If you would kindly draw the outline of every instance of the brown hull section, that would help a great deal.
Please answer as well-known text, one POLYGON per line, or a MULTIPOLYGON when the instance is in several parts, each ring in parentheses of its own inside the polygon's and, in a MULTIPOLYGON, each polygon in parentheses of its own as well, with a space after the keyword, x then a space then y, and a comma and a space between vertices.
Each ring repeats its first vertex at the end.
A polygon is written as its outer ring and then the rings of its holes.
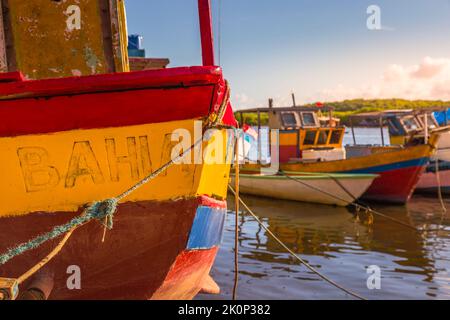
MULTIPOLYGON (((191 299, 200 291, 202 280, 207 278, 217 252, 215 248, 208 250, 196 250, 186 251, 186 247, 199 204, 199 199, 185 200, 158 202, 142 202, 121 204, 115 216, 114 229, 107 232, 105 241, 102 242, 104 227, 99 223, 93 222, 75 231, 59 255, 45 267, 45 272, 54 275, 54 287, 49 299, 148 299, 154 297, 160 299, 191 299), (70 266, 79 266, 81 289, 69 290, 66 283, 72 274, 67 272, 70 266), (185 270, 197 270, 194 280, 190 280, 190 272, 176 273, 170 270, 183 270, 183 264, 189 267, 185 270), (186 259, 186 255, 191 255, 191 259, 186 259), (184 285, 177 285, 178 281, 184 285)), ((9 248, 51 230, 54 226, 66 223, 76 214, 70 213, 37 213, 26 216, 0 219, 0 252, 4 252, 9 248)), ((47 255, 59 241, 53 241, 36 250, 15 258, 0 268, 0 277, 17 278, 47 255)), ((21 290, 26 288, 33 279, 21 286, 21 290)))

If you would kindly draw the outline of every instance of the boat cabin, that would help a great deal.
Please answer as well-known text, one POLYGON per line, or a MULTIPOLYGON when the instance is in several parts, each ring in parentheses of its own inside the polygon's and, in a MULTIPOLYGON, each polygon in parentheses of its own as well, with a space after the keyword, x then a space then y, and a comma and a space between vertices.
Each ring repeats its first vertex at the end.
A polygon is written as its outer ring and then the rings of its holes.
MULTIPOLYGON (((382 146, 386 145, 384 134, 384 128, 387 127, 389 132, 390 146, 400 146, 412 144, 424 143, 427 139, 430 131, 438 128, 439 126, 434 115, 434 112, 430 110, 390 110, 388 111, 358 114, 351 117, 351 124, 353 134, 354 132, 354 123, 374 124, 379 126, 382 139, 382 146)), ((356 144, 356 138, 354 135, 354 144, 356 144)))
MULTIPOLYGON (((250 114, 257 114, 259 137, 261 129, 261 114, 267 114, 268 118, 268 127, 271 129, 279 130, 279 148, 280 162, 284 163, 294 161, 336 160, 345 158, 345 152, 342 146, 345 131, 344 127, 340 126, 340 122, 332 116, 333 109, 329 107, 302 107, 297 106, 291 107, 274 108, 274 107, 243 110, 239 112, 242 127, 245 123, 245 115, 250 114)), ((257 143, 260 145, 261 139, 259 138, 257 143)))
POLYGON ((419 138, 424 139, 425 131, 426 126, 430 131, 439 127, 439 126, 433 114, 434 113, 425 113, 409 112, 411 113, 397 114, 394 118, 394 116, 387 118, 387 122, 388 126, 391 145, 404 145, 408 143, 412 138, 418 139, 419 138))

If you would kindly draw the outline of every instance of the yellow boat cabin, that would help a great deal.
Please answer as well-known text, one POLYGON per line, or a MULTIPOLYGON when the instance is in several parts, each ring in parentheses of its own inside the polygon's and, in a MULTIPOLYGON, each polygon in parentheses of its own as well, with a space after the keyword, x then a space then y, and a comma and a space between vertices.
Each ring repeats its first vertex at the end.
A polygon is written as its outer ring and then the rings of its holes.
POLYGON ((382 142, 383 146, 386 145, 382 128, 387 127, 389 132, 389 144, 393 146, 401 146, 422 143, 426 142, 429 137, 430 132, 439 128, 439 125, 434 115, 435 109, 417 110, 405 109, 403 110, 391 110, 380 112, 363 113, 355 115, 351 117, 351 124, 352 128, 356 123, 356 126, 369 127, 379 126, 382 131, 382 142))
MULTIPOLYGON (((279 148, 280 162, 304 161, 331 160, 339 160, 345 158, 345 150, 342 145, 345 132, 345 128, 340 125, 340 121, 332 116, 332 108, 328 107, 291 107, 273 108, 271 103, 269 108, 260 108, 244 110, 238 112, 239 118, 241 122, 241 127, 245 126, 245 114, 258 114, 258 131, 261 131, 261 114, 268 114, 268 125, 270 129, 279 131, 279 148)), ((261 138, 261 133, 257 135, 261 138)))

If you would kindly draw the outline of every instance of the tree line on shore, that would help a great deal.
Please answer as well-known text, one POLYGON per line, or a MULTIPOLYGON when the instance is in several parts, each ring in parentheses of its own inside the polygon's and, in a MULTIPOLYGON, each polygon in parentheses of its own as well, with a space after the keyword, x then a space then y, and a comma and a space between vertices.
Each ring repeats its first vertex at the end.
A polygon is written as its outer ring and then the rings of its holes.
MULTIPOLYGON (((370 112, 377 112, 386 110, 409 109, 445 108, 450 108, 450 101, 434 100, 436 101, 428 100, 416 100, 394 99, 374 99, 372 100, 358 99, 347 100, 336 102, 323 103, 324 106, 329 106, 334 108, 334 116, 340 118, 342 124, 347 125, 349 124, 349 117, 356 114, 370 112)), ((244 114, 244 122, 249 125, 257 125, 257 114, 244 114)), ((268 124, 268 114, 261 114, 261 120, 263 126, 268 124)), ((241 121, 239 111, 236 114, 236 118, 241 121)), ((316 106, 316 104, 304 105, 310 107, 316 106)))

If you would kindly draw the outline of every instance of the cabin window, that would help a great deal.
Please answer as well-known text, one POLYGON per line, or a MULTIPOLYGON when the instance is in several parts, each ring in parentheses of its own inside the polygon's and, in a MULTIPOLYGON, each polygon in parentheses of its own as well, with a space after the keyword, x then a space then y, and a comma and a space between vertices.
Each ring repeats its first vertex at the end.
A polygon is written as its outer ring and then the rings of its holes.
POLYGON ((407 131, 409 132, 411 131, 420 129, 420 126, 417 121, 413 116, 409 116, 411 117, 406 117, 402 119, 402 123, 407 131))
POLYGON ((396 117, 391 117, 393 118, 388 118, 387 121, 389 129, 389 134, 392 136, 401 136, 406 134, 404 128, 396 117))
MULTIPOLYGON (((430 114, 427 116, 428 128, 431 129, 436 129, 437 127, 437 122, 434 117, 434 116, 430 114)), ((419 118, 422 124, 422 127, 426 126, 425 125, 425 115, 420 115, 419 118)))
POLYGON ((316 120, 316 118, 313 112, 302 112, 301 115, 303 126, 308 127, 313 127, 318 126, 316 120))
POLYGON ((307 131, 305 135, 304 141, 303 144, 306 145, 314 145, 315 143, 317 131, 307 131))
POLYGON ((285 127, 297 127, 297 119, 294 112, 283 112, 281 115, 282 120, 284 128, 285 127))
POLYGON ((431 115, 428 116, 428 122, 429 128, 434 129, 435 129, 439 126, 434 116, 434 115, 429 114, 431 115))
POLYGON ((328 136, 329 138, 330 131, 326 130, 328 131, 319 131, 318 145, 326 145, 328 141, 328 136))
POLYGON ((336 144, 340 144, 341 141, 342 131, 338 130, 333 130, 335 131, 332 131, 330 140, 330 144, 334 145, 336 144))

